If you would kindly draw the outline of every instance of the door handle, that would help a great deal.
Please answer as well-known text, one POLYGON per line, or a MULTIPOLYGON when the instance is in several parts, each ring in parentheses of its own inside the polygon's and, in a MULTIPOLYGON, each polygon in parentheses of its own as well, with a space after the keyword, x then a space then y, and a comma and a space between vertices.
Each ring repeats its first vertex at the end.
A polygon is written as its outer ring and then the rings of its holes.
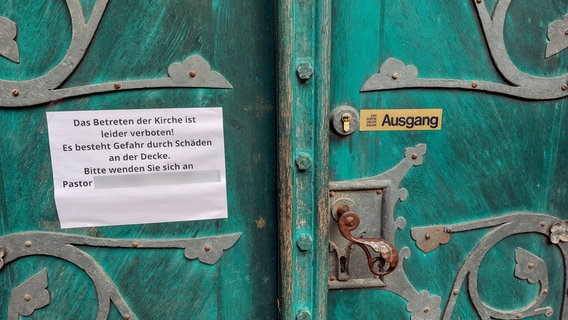
POLYGON ((359 246, 366 254, 369 269, 375 276, 384 276, 394 271, 398 264, 399 259, 399 255, 394 245, 381 238, 356 238, 352 235, 352 231, 356 229, 359 225, 361 220, 358 214, 352 212, 348 206, 344 205, 337 208, 337 215, 339 218, 338 225, 341 235, 345 238, 350 241, 349 248, 353 249, 355 245, 359 246), (377 255, 372 255, 369 249, 370 247, 377 255))

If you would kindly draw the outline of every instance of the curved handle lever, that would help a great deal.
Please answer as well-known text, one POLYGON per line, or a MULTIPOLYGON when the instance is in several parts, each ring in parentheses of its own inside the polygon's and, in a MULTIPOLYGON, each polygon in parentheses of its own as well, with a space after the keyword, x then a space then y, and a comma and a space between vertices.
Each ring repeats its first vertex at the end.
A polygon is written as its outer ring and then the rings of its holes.
POLYGON ((369 269, 374 274, 378 276, 384 276, 394 271, 398 264, 399 259, 399 255, 394 245, 380 238, 354 238, 351 232, 359 226, 360 220, 359 216, 355 212, 345 211, 345 207, 338 210, 339 222, 339 228, 340 232, 347 240, 351 241, 350 249, 353 249, 353 245, 356 245, 363 249, 367 257, 369 269), (368 247, 380 255, 373 257, 371 254, 368 247), (388 263, 388 267, 385 271, 381 269, 388 263))

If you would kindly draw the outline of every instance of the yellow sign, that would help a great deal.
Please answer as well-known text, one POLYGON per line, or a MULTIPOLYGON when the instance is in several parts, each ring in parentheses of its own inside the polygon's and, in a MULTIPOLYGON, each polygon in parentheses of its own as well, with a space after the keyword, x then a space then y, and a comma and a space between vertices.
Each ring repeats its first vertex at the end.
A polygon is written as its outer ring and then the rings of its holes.
POLYGON ((425 130, 441 130, 442 124, 442 109, 369 109, 360 111, 360 131, 402 131, 425 130))

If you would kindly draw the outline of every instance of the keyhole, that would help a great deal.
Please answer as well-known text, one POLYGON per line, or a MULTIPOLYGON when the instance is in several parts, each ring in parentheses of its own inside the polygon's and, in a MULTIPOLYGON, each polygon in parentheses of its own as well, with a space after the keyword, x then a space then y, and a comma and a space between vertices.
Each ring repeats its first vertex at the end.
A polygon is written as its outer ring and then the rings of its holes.
POLYGON ((346 273, 347 271, 346 258, 345 256, 341 256, 340 259, 340 272, 342 273, 346 273))
POLYGON ((341 118, 343 123, 343 131, 345 132, 349 132, 350 130, 350 123, 352 119, 352 115, 349 113, 344 113, 341 118))

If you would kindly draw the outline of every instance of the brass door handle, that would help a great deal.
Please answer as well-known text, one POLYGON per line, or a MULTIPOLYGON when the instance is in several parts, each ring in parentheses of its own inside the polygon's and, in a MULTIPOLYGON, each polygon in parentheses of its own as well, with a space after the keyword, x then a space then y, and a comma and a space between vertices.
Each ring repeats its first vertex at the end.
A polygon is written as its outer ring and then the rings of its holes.
POLYGON ((354 244, 358 246, 365 252, 370 270, 374 275, 383 276, 388 274, 394 271, 398 264, 399 259, 399 255, 394 245, 383 239, 377 238, 354 238, 351 232, 359 226, 360 222, 360 218, 355 212, 349 211, 348 207, 345 206, 338 208, 337 212, 339 217, 338 227, 342 236, 351 242, 348 248, 353 249, 354 244), (379 255, 373 256, 368 248, 370 248, 379 255))

